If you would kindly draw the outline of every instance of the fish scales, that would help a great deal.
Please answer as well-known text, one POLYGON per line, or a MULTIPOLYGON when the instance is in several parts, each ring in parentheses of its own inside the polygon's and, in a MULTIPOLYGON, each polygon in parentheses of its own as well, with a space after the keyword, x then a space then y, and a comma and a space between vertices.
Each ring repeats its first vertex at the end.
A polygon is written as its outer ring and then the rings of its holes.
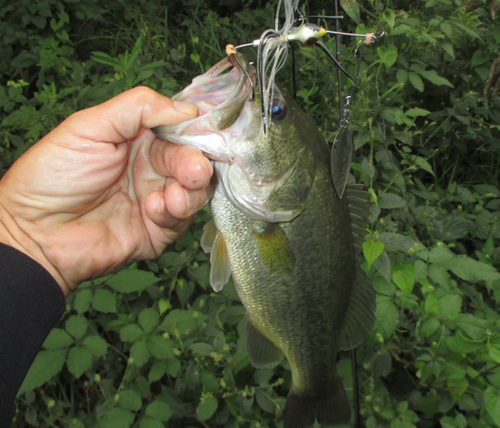
MULTIPOLYGON (((156 128, 155 133, 178 144, 190 144, 201 149, 213 159, 217 178, 216 190, 210 204, 215 227, 207 227, 201 244, 212 252, 211 284, 218 291, 232 274, 238 294, 247 312, 247 347, 250 360, 255 367, 275 367, 286 355, 292 371, 292 386, 287 398, 284 414, 284 428, 308 428, 316 421, 326 425, 344 423, 350 419, 350 405, 336 367, 336 355, 338 347, 346 349, 356 346, 371 329, 374 319, 374 294, 372 286, 356 263, 353 234, 360 234, 362 229, 353 230, 351 217, 354 209, 358 223, 365 221, 368 214, 364 192, 357 187, 347 191, 342 199, 338 195, 332 181, 330 151, 321 134, 297 105, 277 85, 274 89, 278 114, 268 128, 267 136, 262 133, 262 116, 258 97, 250 97, 251 86, 241 80, 236 85, 237 67, 221 77, 218 73, 230 66, 226 59, 204 75, 210 81, 231 75, 226 84, 237 87, 228 98, 211 112, 206 113, 192 123, 156 128)), ((254 78, 253 70, 243 56, 239 56, 239 64, 248 67, 239 79, 254 78)), ((200 75, 186 91, 193 93, 197 79, 204 83, 200 75)), ((181 92, 176 99, 191 100, 181 92)), ((228 92, 228 88, 218 81, 218 86, 228 92)))

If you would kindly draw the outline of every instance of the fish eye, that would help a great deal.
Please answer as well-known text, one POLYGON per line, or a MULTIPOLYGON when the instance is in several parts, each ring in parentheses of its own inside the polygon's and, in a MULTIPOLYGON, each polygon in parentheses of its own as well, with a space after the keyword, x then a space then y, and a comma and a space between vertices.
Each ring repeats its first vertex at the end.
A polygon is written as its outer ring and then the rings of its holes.
POLYGON ((273 102, 271 109, 272 119, 275 120, 279 121, 284 119, 285 118, 287 113, 287 109, 285 104, 283 100, 279 99, 274 99, 273 102))

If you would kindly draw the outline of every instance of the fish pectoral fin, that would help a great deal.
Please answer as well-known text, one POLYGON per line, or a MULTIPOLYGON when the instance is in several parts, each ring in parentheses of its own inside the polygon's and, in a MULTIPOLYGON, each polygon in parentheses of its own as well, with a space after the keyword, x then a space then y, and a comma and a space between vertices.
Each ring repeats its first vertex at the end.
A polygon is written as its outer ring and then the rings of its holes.
POLYGON ((353 146, 353 142, 351 132, 346 128, 341 128, 336 135, 331 152, 331 170, 333 183, 338 196, 342 198, 345 190, 351 165, 353 146))
POLYGON ((231 273, 231 268, 226 243, 222 234, 218 231, 215 237, 211 250, 210 262, 211 264, 210 279, 210 283, 215 292, 220 291, 229 280, 231 273))
POLYGON ((346 350, 352 349, 361 343, 366 336, 371 332, 375 321, 375 311, 376 307, 375 298, 375 292, 371 282, 362 269, 358 265, 355 277, 353 281, 352 291, 347 310, 339 336, 339 345, 341 349, 346 350))
POLYGON ((265 225, 262 231, 255 230, 254 235, 257 248, 259 254, 262 262, 268 271, 275 273, 291 272, 295 266, 295 257, 288 239, 285 233, 279 224, 271 223, 267 223, 259 221, 254 223, 260 225, 265 225))
POLYGON ((205 253, 211 253, 212 249, 217 233, 219 232, 217 228, 213 219, 210 219, 203 228, 203 233, 200 242, 200 244, 205 253))
POLYGON ((246 344, 250 362, 255 368, 271 368, 277 366, 283 358, 283 351, 278 347, 258 330, 247 317, 246 328, 246 344))

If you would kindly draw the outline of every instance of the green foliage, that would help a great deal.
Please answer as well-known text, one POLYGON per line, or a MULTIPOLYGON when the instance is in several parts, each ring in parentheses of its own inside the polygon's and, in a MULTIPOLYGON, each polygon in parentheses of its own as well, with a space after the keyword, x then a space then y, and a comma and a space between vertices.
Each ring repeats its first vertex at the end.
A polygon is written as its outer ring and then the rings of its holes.
MULTIPOLYGON (((499 1, 420 0, 416 2, 363 0, 341 0, 346 17, 341 29, 358 32, 387 31, 382 42, 366 47, 349 120, 356 147, 352 167, 354 180, 366 184, 375 203, 363 248, 365 268, 377 292, 376 324, 372 333, 358 349, 362 417, 367 428, 410 427, 474 428, 500 426, 500 327, 497 320, 500 302, 500 194, 499 187, 500 151, 499 76, 495 66, 500 47, 499 1)), ((19 393, 16 423, 39 426, 156 428, 170 426, 280 427, 285 398, 292 378, 286 361, 275 369, 252 369, 245 348, 244 310, 231 282, 217 295, 209 288, 209 262, 198 243, 209 214, 204 209, 191 229, 156 260, 138 263, 113 275, 85 283, 68 297, 66 313, 45 342, 19 393)), ((24 151, 74 111, 97 104, 132 86, 147 85, 169 97, 221 58, 225 44, 250 42, 273 24, 275 2, 265 3, 226 1, 120 2, 104 5, 94 1, 24 0, 2 8, 0 71, 0 167, 4 170, 24 151)), ((336 73, 324 55, 305 47, 296 50, 298 99, 329 140, 338 127, 336 73)), ((353 76, 357 66, 354 42, 344 37, 342 51, 344 65, 353 76)), ((352 389, 350 356, 341 353, 338 365, 349 395, 352 389)), ((308 10, 319 13, 326 5, 310 1, 308 10)), ((292 85, 289 71, 279 77, 288 88, 292 85)), ((352 82, 344 80, 344 95, 353 93, 352 82)), ((325 43, 335 52, 333 37, 325 43)), ((331 1, 324 13, 333 15, 331 1)))

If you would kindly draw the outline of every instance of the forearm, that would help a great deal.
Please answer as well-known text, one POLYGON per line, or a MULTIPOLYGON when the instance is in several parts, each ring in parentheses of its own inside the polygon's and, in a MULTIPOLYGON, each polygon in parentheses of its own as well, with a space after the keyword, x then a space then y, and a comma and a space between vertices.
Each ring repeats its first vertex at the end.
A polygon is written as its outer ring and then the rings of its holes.
POLYGON ((0 428, 5 428, 9 427, 14 411, 13 402, 21 384, 39 349, 49 332, 64 312, 65 306, 65 298, 57 283, 43 267, 25 254, 0 243, 0 428))

